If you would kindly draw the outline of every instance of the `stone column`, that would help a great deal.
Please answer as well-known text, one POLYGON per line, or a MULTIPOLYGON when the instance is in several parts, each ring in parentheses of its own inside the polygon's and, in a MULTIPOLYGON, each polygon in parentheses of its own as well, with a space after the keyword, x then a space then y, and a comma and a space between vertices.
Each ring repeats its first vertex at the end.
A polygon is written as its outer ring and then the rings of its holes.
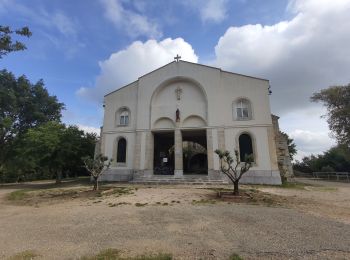
POLYGON ((133 168, 136 170, 140 170, 141 168, 140 162, 141 158, 141 144, 142 132, 136 132, 136 138, 134 154, 134 160, 133 164, 134 164, 133 168))
POLYGON ((214 159, 213 146, 212 133, 212 129, 208 129, 206 130, 207 140, 207 153, 208 167, 208 171, 212 170, 214 169, 214 165, 213 161, 214 159))
POLYGON ((220 128, 220 130, 219 128, 217 132, 218 138, 218 149, 223 150, 221 151, 225 151, 226 150, 225 145, 226 147, 225 142, 225 130, 224 128, 220 128))
POLYGON ((174 135, 175 153, 175 169, 174 173, 175 177, 182 177, 183 175, 183 160, 182 141, 182 134, 180 129, 175 129, 174 135))
POLYGON ((152 171, 152 175, 153 174, 154 152, 154 137, 152 132, 147 132, 146 137, 146 146, 145 163, 145 168, 148 170, 152 171))

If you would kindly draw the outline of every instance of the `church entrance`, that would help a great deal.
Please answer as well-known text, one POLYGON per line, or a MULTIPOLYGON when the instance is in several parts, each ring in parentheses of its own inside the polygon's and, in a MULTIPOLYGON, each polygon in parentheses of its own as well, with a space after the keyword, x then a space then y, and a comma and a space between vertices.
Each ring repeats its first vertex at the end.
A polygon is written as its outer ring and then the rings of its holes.
POLYGON ((157 175, 173 175, 174 173, 174 131, 169 131, 165 132, 155 132, 154 135, 154 174, 157 175))
POLYGON ((182 146, 183 152, 183 166, 184 174, 208 174, 207 146, 206 130, 183 130, 182 132, 183 148, 182 146))

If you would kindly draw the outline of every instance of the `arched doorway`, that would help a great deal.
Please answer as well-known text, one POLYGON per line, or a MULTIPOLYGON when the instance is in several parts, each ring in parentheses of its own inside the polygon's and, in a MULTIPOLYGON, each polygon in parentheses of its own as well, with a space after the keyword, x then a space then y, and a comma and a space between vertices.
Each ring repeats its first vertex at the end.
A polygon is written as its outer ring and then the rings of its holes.
POLYGON ((183 143, 182 147, 183 153, 183 170, 184 174, 208 174, 208 165, 207 152, 206 131, 204 130, 182 130, 183 143))
POLYGON ((174 173, 174 131, 162 131, 160 132, 154 132, 154 160, 153 162, 154 172, 155 175, 173 175, 174 173))

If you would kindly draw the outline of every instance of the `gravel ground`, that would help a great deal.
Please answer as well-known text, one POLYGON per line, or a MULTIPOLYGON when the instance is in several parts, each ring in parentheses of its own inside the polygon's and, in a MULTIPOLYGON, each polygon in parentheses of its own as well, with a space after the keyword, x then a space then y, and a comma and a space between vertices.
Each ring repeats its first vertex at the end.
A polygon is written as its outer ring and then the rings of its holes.
POLYGON ((3 186, 0 190, 0 258, 5 258, 26 250, 33 250, 39 253, 42 259, 76 259, 84 255, 90 255, 107 248, 115 248, 123 250, 126 254, 131 255, 153 252, 161 252, 172 253, 175 259, 228 259, 232 253, 237 253, 245 259, 350 259, 350 225, 325 216, 314 216, 294 208, 272 207, 221 202, 213 204, 191 204, 192 199, 200 199, 211 191, 192 188, 175 187, 139 188, 135 193, 115 198, 113 202, 128 202, 134 204, 109 207, 110 200, 102 201, 80 200, 74 199, 50 205, 28 206, 9 205, 3 198, 10 190, 3 186), (171 203, 172 199, 181 202, 168 205, 155 205, 156 202, 171 203), (153 204, 136 208, 134 202, 145 203, 153 204))
POLYGON ((333 182, 303 178, 299 178, 295 180, 304 184, 310 184, 303 189, 284 189, 273 187, 266 187, 262 186, 257 189, 262 191, 281 196, 288 197, 290 207, 318 216, 330 218, 350 225, 350 183, 346 182, 333 182))

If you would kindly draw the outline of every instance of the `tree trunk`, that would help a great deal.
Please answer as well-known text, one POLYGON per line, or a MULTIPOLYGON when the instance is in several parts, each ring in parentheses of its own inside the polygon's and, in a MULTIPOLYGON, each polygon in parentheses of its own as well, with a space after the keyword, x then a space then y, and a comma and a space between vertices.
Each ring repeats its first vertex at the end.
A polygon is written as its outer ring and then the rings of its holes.
POLYGON ((234 182, 234 188, 233 195, 237 196, 238 194, 239 196, 239 181, 237 180, 235 181, 234 182))
POLYGON ((93 190, 96 191, 99 189, 98 180, 98 178, 97 177, 93 177, 94 179, 94 185, 93 190))
POLYGON ((62 176, 62 172, 61 171, 57 171, 56 174, 56 184, 62 183, 61 182, 62 176))

